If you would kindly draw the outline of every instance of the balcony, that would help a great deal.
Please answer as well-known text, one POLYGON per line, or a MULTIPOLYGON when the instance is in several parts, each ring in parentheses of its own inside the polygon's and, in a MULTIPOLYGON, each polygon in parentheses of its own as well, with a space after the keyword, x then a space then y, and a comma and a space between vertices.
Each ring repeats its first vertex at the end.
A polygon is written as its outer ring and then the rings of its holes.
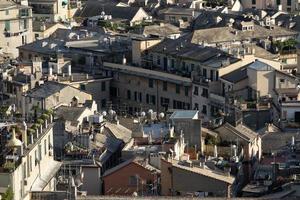
POLYGON ((210 80, 203 76, 195 75, 193 77, 192 75, 192 80, 193 82, 201 85, 204 86, 208 87, 209 85, 210 80))
POLYGON ((209 98, 212 104, 215 104, 220 106, 224 106, 225 104, 225 97, 220 94, 216 93, 212 93, 212 91, 209 95, 209 98))
POLYGON ((24 29, 24 30, 17 32, 13 32, 5 31, 4 34, 6 38, 19 36, 28 31, 26 30, 28 29, 24 29))

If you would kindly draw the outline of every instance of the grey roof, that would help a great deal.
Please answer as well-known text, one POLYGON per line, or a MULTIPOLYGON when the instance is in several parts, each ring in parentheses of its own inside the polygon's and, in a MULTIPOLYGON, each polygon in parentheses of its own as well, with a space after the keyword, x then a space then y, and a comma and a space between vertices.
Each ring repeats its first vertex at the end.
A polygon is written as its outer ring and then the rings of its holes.
POLYGON ((152 171, 154 170, 158 172, 160 172, 160 170, 159 170, 147 163, 142 162, 141 163, 140 158, 133 158, 129 159, 110 169, 106 171, 103 175, 103 177, 107 176, 123 168, 124 167, 125 167, 130 164, 133 163, 142 167, 146 170, 152 171))
POLYGON ((70 87, 69 86, 61 83, 50 81, 48 81, 43 84, 39 86, 34 88, 35 89, 29 90, 26 95, 32 98, 46 98, 60 91, 66 87, 70 87))
POLYGON ((107 122, 105 125, 105 129, 106 128, 110 131, 111 135, 109 136, 112 136, 120 140, 124 141, 124 143, 128 143, 131 140, 132 136, 132 131, 121 125, 119 125, 107 122))
POLYGON ((251 142, 258 136, 258 133, 257 133, 253 131, 249 128, 242 124, 240 124, 235 127, 229 124, 230 123, 226 123, 216 129, 215 130, 216 132, 220 132, 221 133, 226 132, 235 135, 240 138, 246 141, 251 142))
POLYGON ((88 18, 89 17, 97 16, 101 15, 101 12, 104 11, 106 15, 111 15, 113 19, 120 19, 131 20, 136 14, 140 8, 138 7, 128 7, 116 6, 116 3, 112 1, 113 2, 103 1, 93 1, 89 0, 85 5, 83 9, 76 14, 76 17, 88 18))
POLYGON ((146 77, 160 80, 167 81, 180 84, 191 85, 192 82, 190 78, 188 78, 176 75, 169 73, 158 71, 146 69, 139 67, 130 66, 126 65, 111 63, 104 62, 103 65, 104 69, 107 69, 120 72, 121 73, 132 74, 146 77))
POLYGON ((179 110, 181 111, 175 111, 170 117, 170 119, 194 119, 195 117, 198 118, 198 111, 196 110, 181 110, 183 111, 179 110))
POLYGON ((172 14, 170 15, 187 15, 192 16, 193 14, 194 9, 188 8, 172 7, 171 8, 167 8, 163 10, 162 10, 159 12, 165 15, 168 14, 168 15, 172 14))
POLYGON ((241 16, 243 15, 233 14, 223 13, 214 11, 202 10, 199 13, 199 14, 193 23, 193 28, 194 30, 201 29, 213 28, 220 27, 225 27, 229 23, 230 19, 234 19, 236 21, 240 21, 245 20, 245 17, 241 16), (216 19, 218 18, 219 20, 216 19))
POLYGON ((247 74, 247 68, 248 64, 247 66, 240 68, 231 72, 227 74, 222 76, 221 78, 229 82, 233 83, 237 83, 241 81, 242 80, 246 79, 248 77, 247 74))
POLYGON ((18 73, 17 75, 12 77, 13 82, 17 83, 24 84, 30 83, 31 79, 32 77, 33 79, 33 75, 29 74, 18 73))
POLYGON ((31 52, 37 52, 40 54, 52 55, 56 55, 57 51, 67 51, 67 50, 64 45, 65 45, 65 40, 55 39, 45 38, 47 39, 37 40, 31 43, 29 43, 19 47, 17 48, 27 50, 31 52))
POLYGON ((80 116, 84 111, 87 108, 85 107, 75 107, 65 106, 61 106, 57 108, 55 112, 58 117, 68 121, 77 121, 80 116))
POLYGON ((177 27, 171 24, 165 24, 161 25, 153 25, 145 26, 144 29, 143 34, 146 35, 151 36, 166 37, 170 35, 175 34, 181 33, 179 27, 177 27))
POLYGON ((298 34, 297 32, 280 27, 276 26, 272 30, 266 28, 259 25, 254 24, 254 30, 252 31, 245 31, 239 30, 233 27, 224 27, 212 28, 196 30, 193 33, 192 39, 191 42, 197 44, 204 42, 202 41, 209 43, 214 43, 232 41, 237 41, 253 39, 267 38, 271 36, 275 38, 277 37, 292 36, 297 36, 298 34))
POLYGON ((216 68, 220 67, 224 67, 224 61, 229 61, 228 65, 236 62, 240 60, 227 53, 216 48, 210 47, 206 47, 196 44, 191 43, 191 36, 190 34, 179 38, 175 40, 169 39, 165 39, 156 45, 148 49, 148 51, 182 58, 183 59, 188 59, 197 61, 202 63, 208 66, 216 67, 216 68))
POLYGON ((247 67, 258 71, 269 71, 274 69, 274 68, 267 64, 258 60, 257 59, 256 61, 252 63, 247 67))

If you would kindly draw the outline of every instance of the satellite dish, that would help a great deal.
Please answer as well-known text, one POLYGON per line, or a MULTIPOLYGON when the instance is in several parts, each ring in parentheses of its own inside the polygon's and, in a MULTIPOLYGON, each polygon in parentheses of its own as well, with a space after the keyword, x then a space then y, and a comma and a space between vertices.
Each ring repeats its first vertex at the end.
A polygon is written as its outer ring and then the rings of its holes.
POLYGON ((108 113, 111 117, 114 113, 114 112, 112 109, 108 111, 108 113))
POLYGON ((165 115, 162 111, 159 115, 159 119, 162 120, 165 116, 165 115))
POLYGON ((144 111, 140 113, 141 117, 145 117, 146 115, 146 113, 144 111))

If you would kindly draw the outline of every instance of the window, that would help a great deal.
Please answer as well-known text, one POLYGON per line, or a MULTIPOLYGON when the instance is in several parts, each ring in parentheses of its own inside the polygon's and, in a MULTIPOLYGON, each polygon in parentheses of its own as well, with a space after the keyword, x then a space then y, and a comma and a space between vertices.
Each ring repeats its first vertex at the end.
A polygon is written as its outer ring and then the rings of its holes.
POLYGON ((80 89, 82 90, 86 90, 86 85, 84 84, 80 84, 80 89))
POLYGON ((135 90, 134 95, 134 100, 137 101, 137 92, 135 90))
POLYGON ((199 90, 198 86, 195 86, 194 89, 194 95, 198 96, 199 92, 199 90))
POLYGON ((142 93, 140 91, 139 96, 139 101, 142 102, 142 93))
POLYGON ((167 82, 165 81, 163 81, 163 91, 167 91, 167 82))
POLYGON ((203 75, 206 79, 207 75, 207 71, 204 67, 203 69, 203 75))
POLYGON ((199 105, 200 104, 196 103, 194 105, 194 110, 198 110, 199 109, 199 105))
POLYGON ((26 19, 22 19, 18 22, 20 22, 19 27, 20 31, 21 30, 27 29, 27 20, 26 19))
POLYGON ((183 60, 182 65, 182 69, 185 70, 186 66, 186 64, 183 60))
POLYGON ((277 0, 276 2, 278 6, 279 5, 281 4, 281 0, 277 0))
POLYGON ((29 162, 30 168, 30 172, 32 172, 32 156, 30 155, 29 159, 30 157, 30 162, 29 160, 30 164, 29 162))
POLYGON ((291 6, 291 0, 287 0, 287 6, 291 6))
POLYGON ((101 91, 106 91, 106 82, 102 82, 101 85, 101 91))
POLYGON ((285 79, 280 79, 280 83, 284 83, 285 81, 285 79))
POLYGON ((146 102, 148 105, 150 101, 149 100, 149 96, 150 95, 146 94, 146 102))
POLYGON ((135 176, 130 176, 129 179, 129 185, 133 186, 137 185, 137 177, 135 176))
POLYGON ((151 95, 151 102, 154 106, 156 103, 156 96, 155 95, 151 95))
POLYGON ((175 60, 173 59, 171 59, 171 68, 175 68, 175 60))
POLYGON ((46 156, 47 152, 47 140, 45 138, 44 143, 44 153, 46 156))
POLYGON ((42 145, 40 144, 39 143, 38 148, 39 160, 42 160, 42 145))
POLYGON ((207 114, 207 106, 205 105, 203 105, 202 109, 202 113, 205 114, 207 114))
POLYGON ((218 81, 219 77, 219 73, 220 72, 216 71, 216 81, 218 81))
POLYGON ((203 88, 201 97, 202 96, 206 98, 208 98, 208 89, 204 88, 203 88))
POLYGON ((127 90, 127 99, 130 100, 131 98, 131 91, 129 90, 127 90))
POLYGON ((164 106, 169 105, 170 99, 168 98, 161 97, 161 106, 164 106))
POLYGON ((252 4, 255 5, 256 4, 256 0, 252 0, 252 4))
POLYGON ((149 88, 153 88, 154 83, 152 82, 154 82, 153 79, 149 79, 149 88))
POLYGON ((176 84, 176 93, 179 94, 180 94, 180 85, 176 84))
POLYGON ((37 151, 36 149, 34 155, 35 153, 35 167, 37 164, 39 159, 38 158, 37 151))
POLYGON ((106 107, 106 99, 102 99, 101 102, 101 107, 104 108, 106 107))
POLYGON ((51 141, 51 137, 52 136, 48 135, 48 149, 49 151, 52 147, 51 141))
POLYGON ((210 72, 210 78, 212 82, 214 79, 214 71, 212 69, 210 72))
POLYGON ((191 71, 194 71, 195 65, 193 64, 191 64, 191 71))
POLYGON ((10 21, 5 21, 5 31, 8 31, 9 33, 10 29, 10 21))
POLYGON ((185 96, 189 96, 189 87, 187 86, 185 86, 185 96))
POLYGON ((157 56, 157 65, 160 65, 161 61, 160 60, 160 56, 157 56))
POLYGON ((6 15, 9 15, 9 11, 8 8, 5 12, 6 15))
POLYGON ((185 23, 186 22, 188 21, 188 17, 182 17, 182 19, 185 23))

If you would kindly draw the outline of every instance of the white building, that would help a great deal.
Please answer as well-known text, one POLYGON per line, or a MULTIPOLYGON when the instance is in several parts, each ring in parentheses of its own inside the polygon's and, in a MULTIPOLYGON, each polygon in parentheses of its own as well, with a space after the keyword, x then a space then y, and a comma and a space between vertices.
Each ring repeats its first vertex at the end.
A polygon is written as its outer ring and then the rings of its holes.
POLYGON ((30 192, 54 191, 55 187, 55 176, 61 165, 60 162, 54 161, 53 156, 53 133, 52 116, 50 116, 48 124, 45 119, 45 123, 35 130, 35 132, 30 134, 25 123, 23 124, 22 137, 22 141, 16 138, 16 134, 15 129, 11 128, 10 131, 11 138, 7 143, 7 154, 5 154, 5 160, 2 166, 0 166, 0 184, 1 192, 5 192, 8 187, 11 187, 14 194, 14 200, 25 200, 30 199, 30 192))

